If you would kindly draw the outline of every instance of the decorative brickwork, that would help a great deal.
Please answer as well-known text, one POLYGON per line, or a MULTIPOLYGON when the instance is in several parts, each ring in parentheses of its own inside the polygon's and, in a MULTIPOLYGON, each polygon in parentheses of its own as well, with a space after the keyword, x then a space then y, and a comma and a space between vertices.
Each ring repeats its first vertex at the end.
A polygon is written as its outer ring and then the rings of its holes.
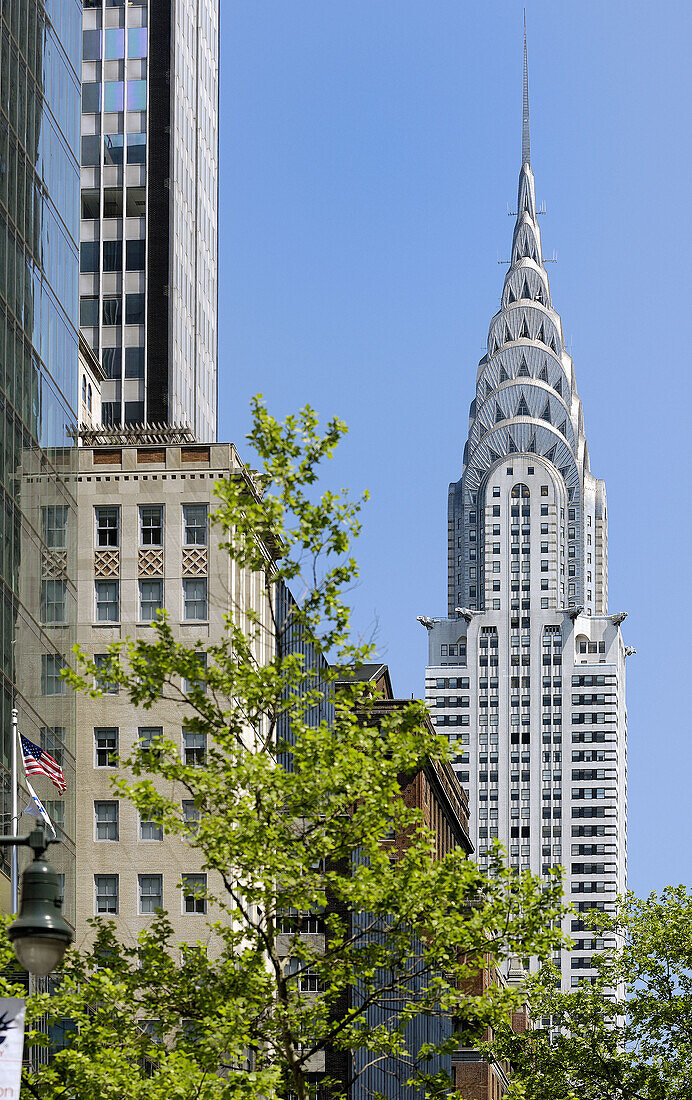
POLYGON ((96 577, 103 578, 118 578, 120 571, 120 558, 118 549, 107 549, 103 550, 96 550, 94 556, 94 570, 96 577))
POLYGON ((138 575, 141 577, 158 577, 163 576, 164 570, 164 553, 162 548, 147 548, 139 550, 138 559, 138 575))
POLYGON ((182 575, 185 577, 199 577, 206 576, 208 572, 207 551, 207 547, 192 547, 183 549, 182 562, 182 575))
POLYGON ((52 550, 42 549, 42 555, 41 574, 43 579, 64 579, 67 575, 67 550, 52 550))

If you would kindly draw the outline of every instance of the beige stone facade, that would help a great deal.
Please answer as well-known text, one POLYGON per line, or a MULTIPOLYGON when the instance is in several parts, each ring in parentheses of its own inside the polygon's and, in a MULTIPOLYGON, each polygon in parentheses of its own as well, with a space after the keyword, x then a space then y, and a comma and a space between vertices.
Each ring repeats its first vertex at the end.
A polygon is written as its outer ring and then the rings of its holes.
MULTIPOLYGON (((208 520, 219 504, 213 490, 222 478, 245 475, 233 444, 200 445, 188 443, 138 445, 81 446, 77 484, 79 527, 77 562, 78 591, 77 638, 83 649, 94 657, 106 653, 110 644, 127 638, 150 639, 156 606, 166 607, 176 638, 189 644, 219 641, 224 631, 224 617, 230 613, 242 622, 243 609, 262 607, 263 597, 259 578, 240 571, 225 550, 218 548, 220 533, 208 520)), ((188 763, 205 750, 184 732, 185 708, 178 702, 163 700, 149 711, 132 706, 122 692, 97 698, 77 697, 76 893, 77 943, 83 943, 90 933, 85 920, 97 914, 115 920, 124 939, 133 941, 150 919, 155 904, 168 910, 178 938, 191 941, 208 938, 206 919, 194 897, 187 900, 179 887, 181 876, 200 874, 200 857, 182 838, 160 835, 151 823, 141 822, 136 808, 113 792, 111 779, 120 772, 114 758, 127 758, 137 740, 160 733, 177 743, 188 763)))

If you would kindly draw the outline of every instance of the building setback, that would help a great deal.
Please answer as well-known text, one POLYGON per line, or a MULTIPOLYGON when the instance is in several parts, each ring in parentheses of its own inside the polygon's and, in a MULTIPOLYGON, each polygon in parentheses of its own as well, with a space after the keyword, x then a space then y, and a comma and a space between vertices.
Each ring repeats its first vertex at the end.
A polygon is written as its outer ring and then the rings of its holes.
MULTIPOLYGON (((449 570, 447 619, 421 618, 430 635, 426 695, 437 726, 450 737, 458 776, 470 795, 472 839, 482 866, 487 865, 488 844, 496 837, 506 845, 512 866, 545 874, 553 866, 564 866, 567 899, 580 911, 608 907, 626 887, 626 767, 625 649, 620 628, 624 615, 607 613, 607 516, 605 483, 591 474, 582 407, 559 316, 553 307, 542 251, 530 154, 528 84, 525 44, 522 157, 512 249, 499 312, 491 320, 486 353, 479 363, 460 480, 450 485, 448 520, 449 570)), ((589 975, 591 951, 602 945, 584 931, 580 918, 566 921, 577 949, 555 960, 563 969, 563 987, 570 988, 589 975)))
POLYGON ((219 0, 84 0, 83 24, 80 273, 80 323, 87 340, 98 355, 108 378, 103 385, 103 421, 111 424, 162 423, 189 426, 201 442, 215 441, 217 428, 218 90, 219 0))

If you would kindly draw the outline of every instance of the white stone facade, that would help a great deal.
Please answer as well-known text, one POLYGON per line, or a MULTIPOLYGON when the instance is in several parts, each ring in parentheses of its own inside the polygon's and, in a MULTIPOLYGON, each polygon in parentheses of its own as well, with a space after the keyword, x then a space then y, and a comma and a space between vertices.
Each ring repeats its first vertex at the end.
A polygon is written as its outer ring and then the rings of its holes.
MULTIPOLYGON (((449 618, 421 620, 430 634, 425 694, 440 733, 448 734, 455 756, 455 768, 471 800, 471 834, 481 865, 486 865, 488 844, 496 837, 506 846, 512 866, 543 873, 556 864, 565 868, 566 897, 579 910, 608 906, 626 887, 626 770, 625 648, 619 627, 624 615, 607 614, 607 517, 605 484, 591 474, 582 413, 572 362, 564 347, 561 319, 553 308, 542 254, 528 141, 528 101, 525 69, 524 143, 511 260, 504 284, 501 309, 491 320, 487 351, 479 365, 461 477, 449 490, 449 618)), ((578 946, 560 959, 565 989, 589 976, 590 953, 601 946, 572 916, 565 922, 578 946)))

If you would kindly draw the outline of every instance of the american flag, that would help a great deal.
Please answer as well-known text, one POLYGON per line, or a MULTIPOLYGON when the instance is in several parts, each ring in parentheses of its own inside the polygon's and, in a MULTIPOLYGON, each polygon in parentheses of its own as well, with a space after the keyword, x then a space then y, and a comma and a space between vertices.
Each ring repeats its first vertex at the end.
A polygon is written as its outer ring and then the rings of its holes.
POLYGON ((20 743, 25 771, 27 775, 44 774, 51 780, 61 793, 66 790, 66 786, 62 768, 51 754, 41 748, 22 735, 20 735, 20 743))

